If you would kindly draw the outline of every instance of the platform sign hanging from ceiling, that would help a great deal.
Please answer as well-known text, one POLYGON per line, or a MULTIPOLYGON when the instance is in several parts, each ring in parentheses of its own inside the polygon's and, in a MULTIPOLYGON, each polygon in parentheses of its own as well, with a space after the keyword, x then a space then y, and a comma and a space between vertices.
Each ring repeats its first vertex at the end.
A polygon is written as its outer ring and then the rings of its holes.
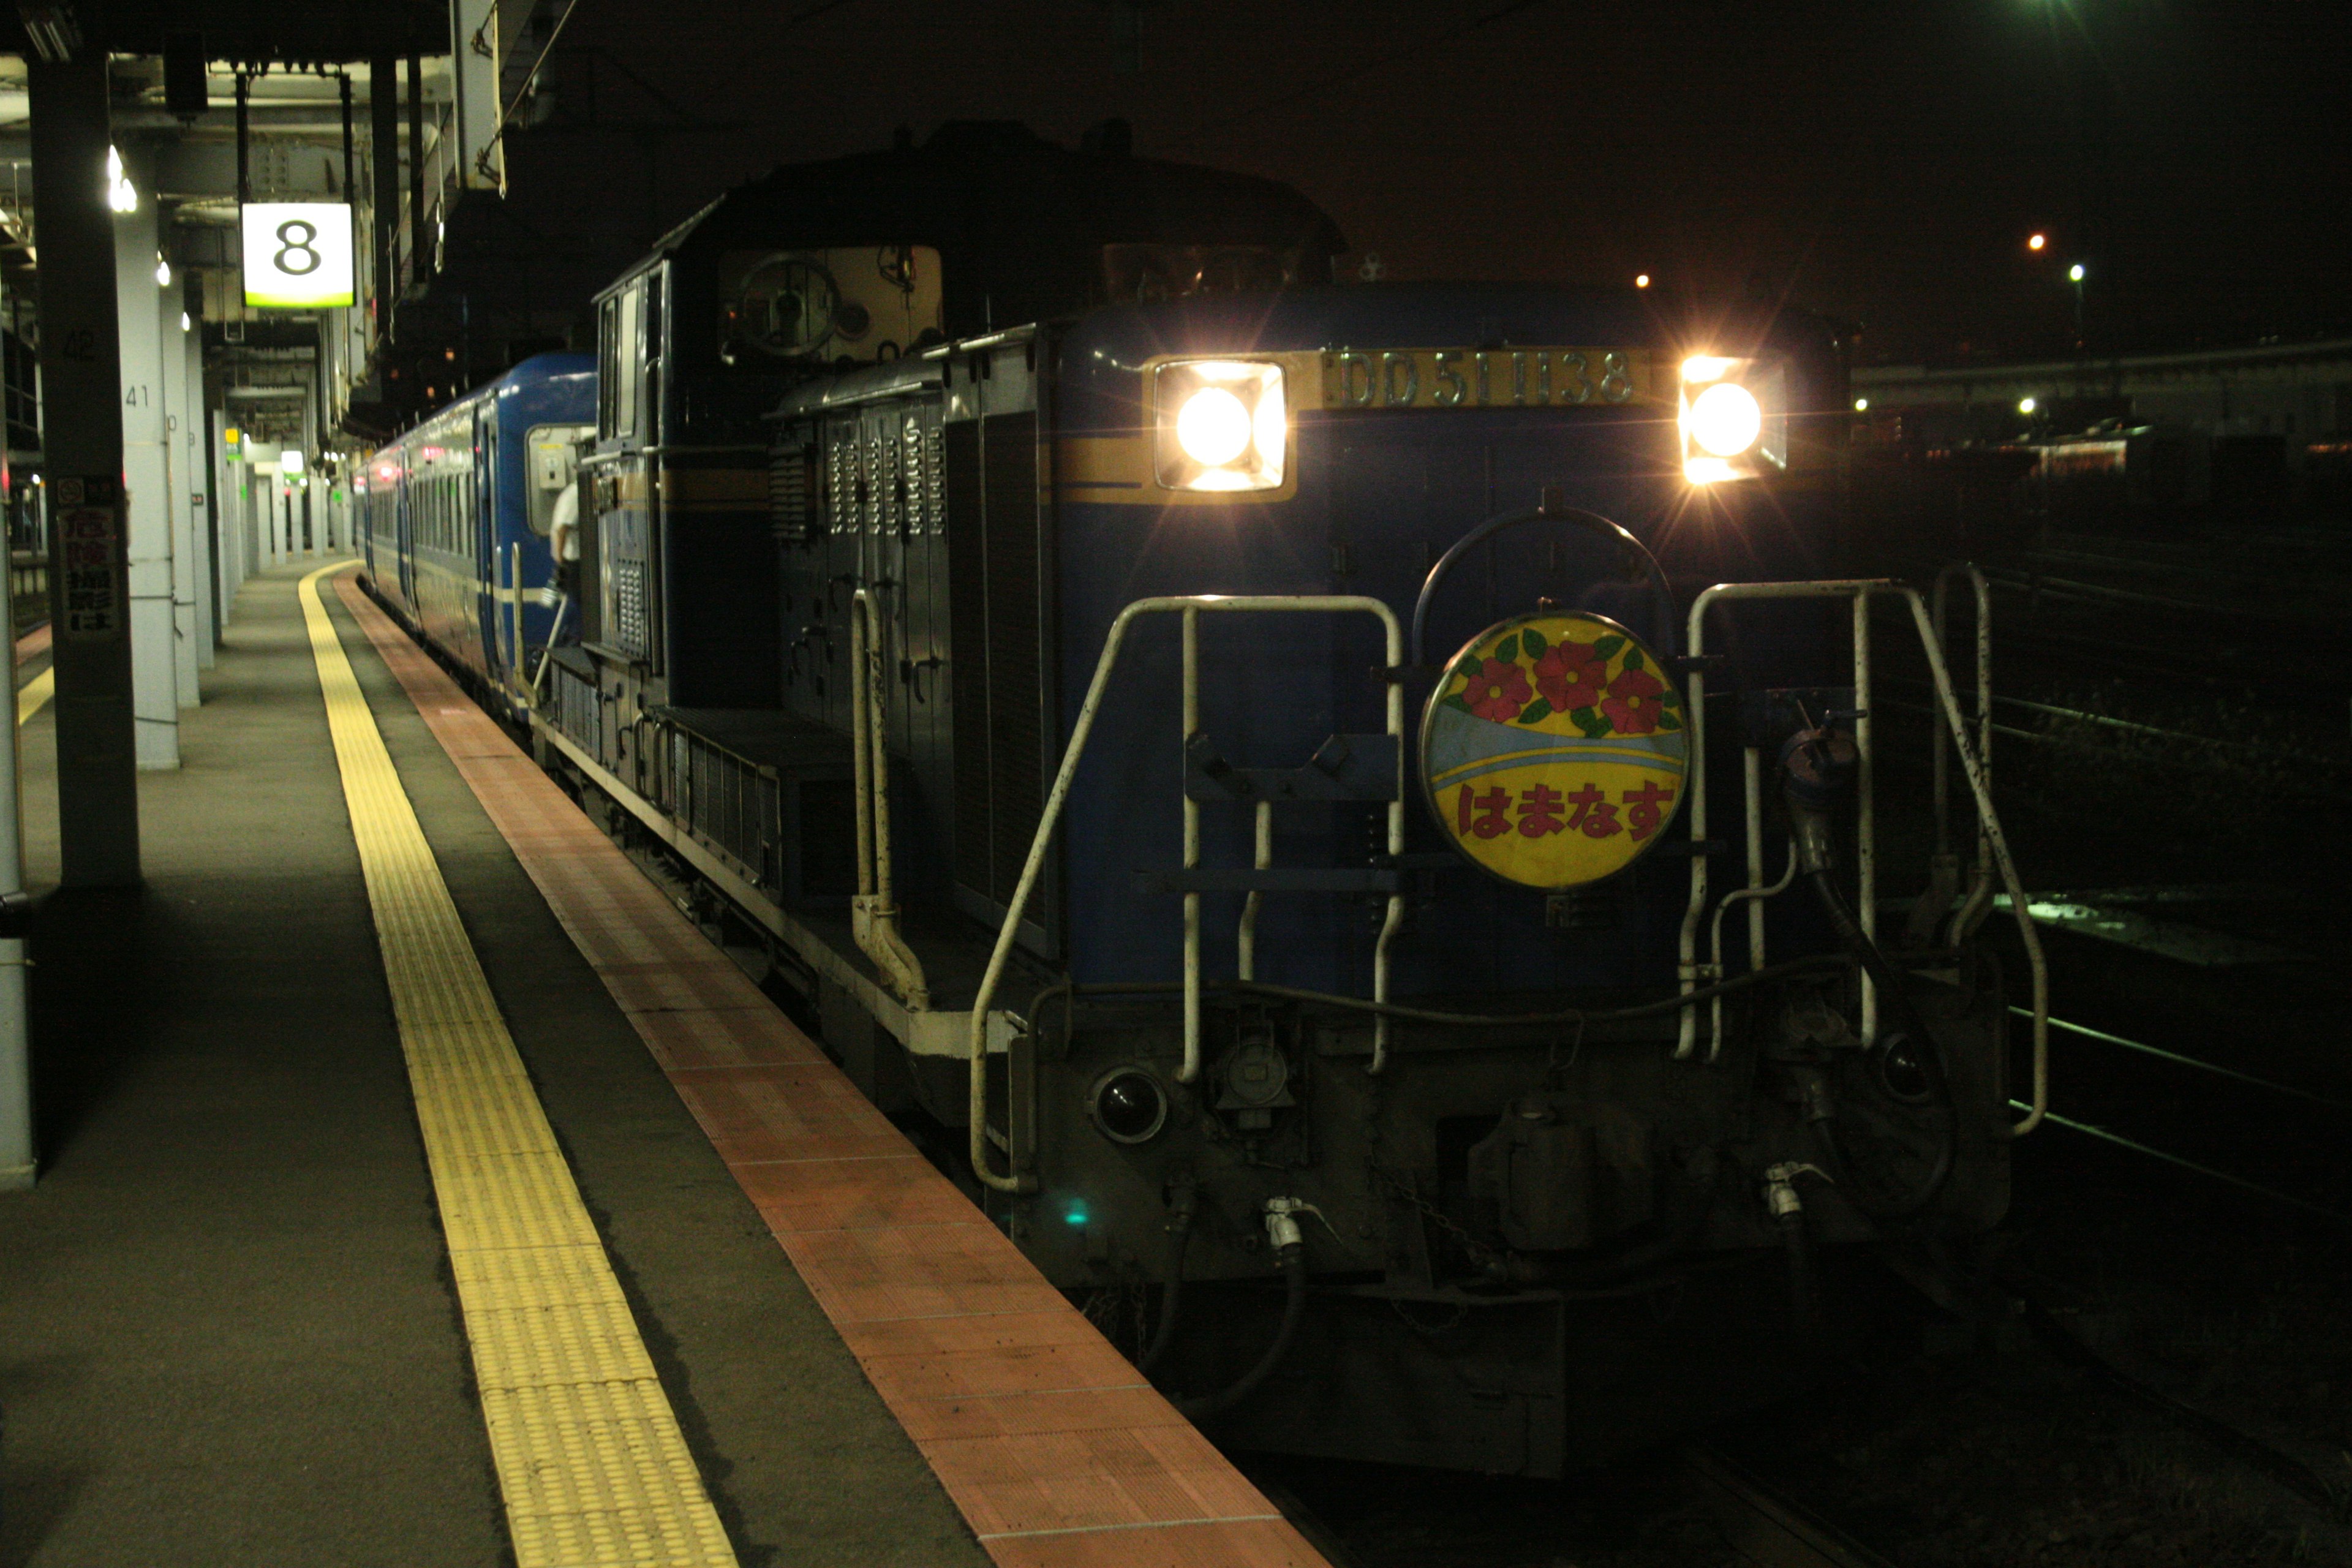
POLYGON ((355 301, 351 206, 334 203, 259 203, 242 207, 244 296, 247 306, 258 308, 314 309, 351 305, 355 301))
POLYGON ((1465 858, 1506 882, 1553 891, 1579 887, 1616 874, 1654 847, 1679 810, 1688 766, 1688 737, 1669 668, 1625 627, 1601 616, 1555 611, 1506 620, 1476 637, 1454 657, 1431 700, 1423 722, 1422 770, 1428 800, 1445 837, 1465 858))

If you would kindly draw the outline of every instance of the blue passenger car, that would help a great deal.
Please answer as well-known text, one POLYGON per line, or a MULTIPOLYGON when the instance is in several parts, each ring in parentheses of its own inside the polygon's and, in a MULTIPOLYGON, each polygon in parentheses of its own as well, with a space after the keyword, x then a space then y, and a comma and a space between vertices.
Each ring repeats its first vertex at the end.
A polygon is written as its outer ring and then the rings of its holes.
POLYGON ((449 659, 519 712, 540 649, 562 630, 539 592, 553 570, 548 534, 560 499, 574 483, 578 442, 594 430, 596 388, 595 361, 588 355, 541 354, 442 408, 370 457, 356 486, 365 565, 379 595, 449 659))

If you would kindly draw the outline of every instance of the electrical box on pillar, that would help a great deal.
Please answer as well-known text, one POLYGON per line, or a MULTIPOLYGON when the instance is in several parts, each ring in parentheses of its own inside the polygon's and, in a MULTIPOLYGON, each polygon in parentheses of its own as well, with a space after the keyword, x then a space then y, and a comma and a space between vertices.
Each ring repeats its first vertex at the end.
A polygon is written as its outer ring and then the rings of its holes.
POLYGON ((345 203, 253 203, 242 207, 244 302, 249 307, 310 309, 351 305, 354 299, 351 207, 345 203))

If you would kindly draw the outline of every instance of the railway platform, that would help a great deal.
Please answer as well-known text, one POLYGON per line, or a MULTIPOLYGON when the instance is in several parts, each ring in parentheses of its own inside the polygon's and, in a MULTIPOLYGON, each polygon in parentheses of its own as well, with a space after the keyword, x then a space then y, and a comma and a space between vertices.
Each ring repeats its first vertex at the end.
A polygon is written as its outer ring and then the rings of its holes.
MULTIPOLYGON (((0 1564, 65 1568, 129 1563, 372 1565, 859 1564, 1311 1568, 1324 1560, 842 1076, 824 1055, 339 570, 305 563, 262 574, 243 587, 202 707, 182 714, 183 767, 141 777, 144 889, 49 900, 31 942, 41 1181, 0 1201, 0 1564)), ((36 649, 18 648, 28 869, 35 888, 55 879, 54 758, 36 649)))

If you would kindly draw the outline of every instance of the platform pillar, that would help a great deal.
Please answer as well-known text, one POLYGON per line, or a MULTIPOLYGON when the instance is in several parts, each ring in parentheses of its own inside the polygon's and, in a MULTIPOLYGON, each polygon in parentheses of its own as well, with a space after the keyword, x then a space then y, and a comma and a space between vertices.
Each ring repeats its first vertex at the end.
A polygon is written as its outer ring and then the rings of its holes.
MULTIPOLYGON (((173 405, 173 465, 180 480, 176 498, 188 508, 184 536, 188 542, 189 590, 192 598, 194 665, 197 671, 214 668, 216 640, 215 605, 218 574, 212 547, 212 503, 207 424, 203 401, 200 333, 180 303, 179 289, 166 297, 166 343, 175 341, 180 358, 173 405)), ((192 680, 190 696, 197 694, 192 680)))
POLYGON ((144 161, 126 151, 123 167, 137 192, 137 207, 115 217, 115 280, 118 306, 124 484, 126 491, 133 699, 139 769, 165 770, 179 766, 178 730, 179 689, 168 455, 164 422, 161 321, 155 270, 158 259, 156 207, 144 161))
POLYGON ((137 885, 141 877, 126 546, 118 494, 124 462, 114 237, 108 201, 109 91, 104 51, 92 48, 64 63, 27 59, 36 219, 42 257, 39 278, 45 461, 52 502, 52 574, 60 611, 53 642, 61 880, 68 888, 137 885))
POLYGON ((164 441, 164 489, 172 563, 174 671, 178 706, 184 710, 200 705, 198 675, 204 650, 198 606, 202 561, 197 550, 194 492, 198 470, 186 436, 186 331, 181 326, 183 289, 163 285, 155 290, 154 310, 157 318, 159 413, 164 441))

